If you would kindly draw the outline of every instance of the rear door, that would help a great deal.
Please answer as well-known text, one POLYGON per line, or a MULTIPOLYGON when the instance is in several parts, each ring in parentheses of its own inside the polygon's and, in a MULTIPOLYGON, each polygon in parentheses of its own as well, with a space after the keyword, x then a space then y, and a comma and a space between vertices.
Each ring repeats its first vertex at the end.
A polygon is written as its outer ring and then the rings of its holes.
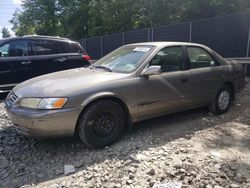
POLYGON ((67 56, 61 52, 60 47, 57 42, 56 40, 40 39, 35 39, 31 40, 31 52, 32 56, 31 57, 32 65, 32 69, 31 71, 33 75, 33 77, 42 75, 58 71, 64 70, 68 68, 66 61, 67 61, 67 56))
POLYGON ((14 40, 6 42, 0 45, 1 56, 0 59, 0 85, 15 86, 16 84, 21 82, 30 78, 30 75, 28 70, 31 63, 31 62, 28 55, 29 55, 29 48, 28 41, 24 39, 17 39, 19 40, 14 40))
POLYGON ((199 105, 206 104, 213 99, 214 96, 223 81, 223 77, 220 64, 216 60, 209 51, 201 47, 193 46, 187 46, 186 49, 190 70, 190 76, 188 84, 189 91, 192 95, 193 106, 194 105, 199 105))

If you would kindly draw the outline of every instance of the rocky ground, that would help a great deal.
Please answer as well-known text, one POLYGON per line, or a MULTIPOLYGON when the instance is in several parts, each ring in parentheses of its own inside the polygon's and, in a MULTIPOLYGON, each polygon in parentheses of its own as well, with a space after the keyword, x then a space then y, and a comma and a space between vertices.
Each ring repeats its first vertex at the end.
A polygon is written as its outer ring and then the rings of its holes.
POLYGON ((209 188, 230 187, 234 188, 241 187, 250 187, 250 84, 242 93, 238 95, 229 112, 217 117, 210 114, 203 108, 170 115, 146 121, 135 125, 135 130, 131 133, 126 133, 116 144, 101 150, 89 150, 83 147, 77 138, 72 138, 49 140, 37 140, 24 138, 17 133, 8 118, 2 104, 0 104, 0 187, 47 187, 51 188, 64 187, 104 187, 108 188, 117 187, 152 187, 158 184, 171 183, 184 187, 204 187, 209 188))

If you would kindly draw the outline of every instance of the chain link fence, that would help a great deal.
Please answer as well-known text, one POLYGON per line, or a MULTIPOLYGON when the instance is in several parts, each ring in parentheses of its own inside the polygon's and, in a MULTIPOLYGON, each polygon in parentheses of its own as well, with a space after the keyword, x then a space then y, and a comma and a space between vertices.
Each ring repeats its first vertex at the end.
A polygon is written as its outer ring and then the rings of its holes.
POLYGON ((245 12, 245 13, 216 17, 178 24, 161 26, 160 27, 148 28, 107 35, 79 40, 82 45, 93 59, 98 59, 102 57, 120 46, 127 44, 140 42, 163 41, 176 41, 200 43, 208 46, 223 56, 227 58, 246 57, 250 57, 250 12, 245 12))

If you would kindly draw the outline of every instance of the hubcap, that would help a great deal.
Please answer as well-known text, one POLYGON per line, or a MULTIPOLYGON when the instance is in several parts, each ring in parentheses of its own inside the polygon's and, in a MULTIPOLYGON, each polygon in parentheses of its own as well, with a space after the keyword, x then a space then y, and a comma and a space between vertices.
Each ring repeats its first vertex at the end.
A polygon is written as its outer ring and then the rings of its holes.
POLYGON ((224 110, 229 106, 230 100, 230 93, 227 91, 225 90, 221 92, 218 98, 218 106, 220 110, 224 110))
POLYGON ((104 137, 110 134, 113 130, 115 122, 114 117, 111 113, 107 112, 102 112, 104 113, 99 114, 96 119, 94 125, 94 130, 96 135, 100 137, 104 137))

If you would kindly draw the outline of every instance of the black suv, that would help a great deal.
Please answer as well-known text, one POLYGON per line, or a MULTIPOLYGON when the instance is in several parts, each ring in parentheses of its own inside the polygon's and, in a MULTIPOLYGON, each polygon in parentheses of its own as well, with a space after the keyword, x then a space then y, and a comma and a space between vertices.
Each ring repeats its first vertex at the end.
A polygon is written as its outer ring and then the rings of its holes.
POLYGON ((41 75, 53 72, 69 69, 80 67, 89 66, 90 62, 89 63, 90 58, 85 51, 78 42, 71 41, 65 38, 45 36, 25 36, 23 37, 18 37, 0 40, 0 93, 6 93, 9 91, 17 84, 28 79, 41 75))

